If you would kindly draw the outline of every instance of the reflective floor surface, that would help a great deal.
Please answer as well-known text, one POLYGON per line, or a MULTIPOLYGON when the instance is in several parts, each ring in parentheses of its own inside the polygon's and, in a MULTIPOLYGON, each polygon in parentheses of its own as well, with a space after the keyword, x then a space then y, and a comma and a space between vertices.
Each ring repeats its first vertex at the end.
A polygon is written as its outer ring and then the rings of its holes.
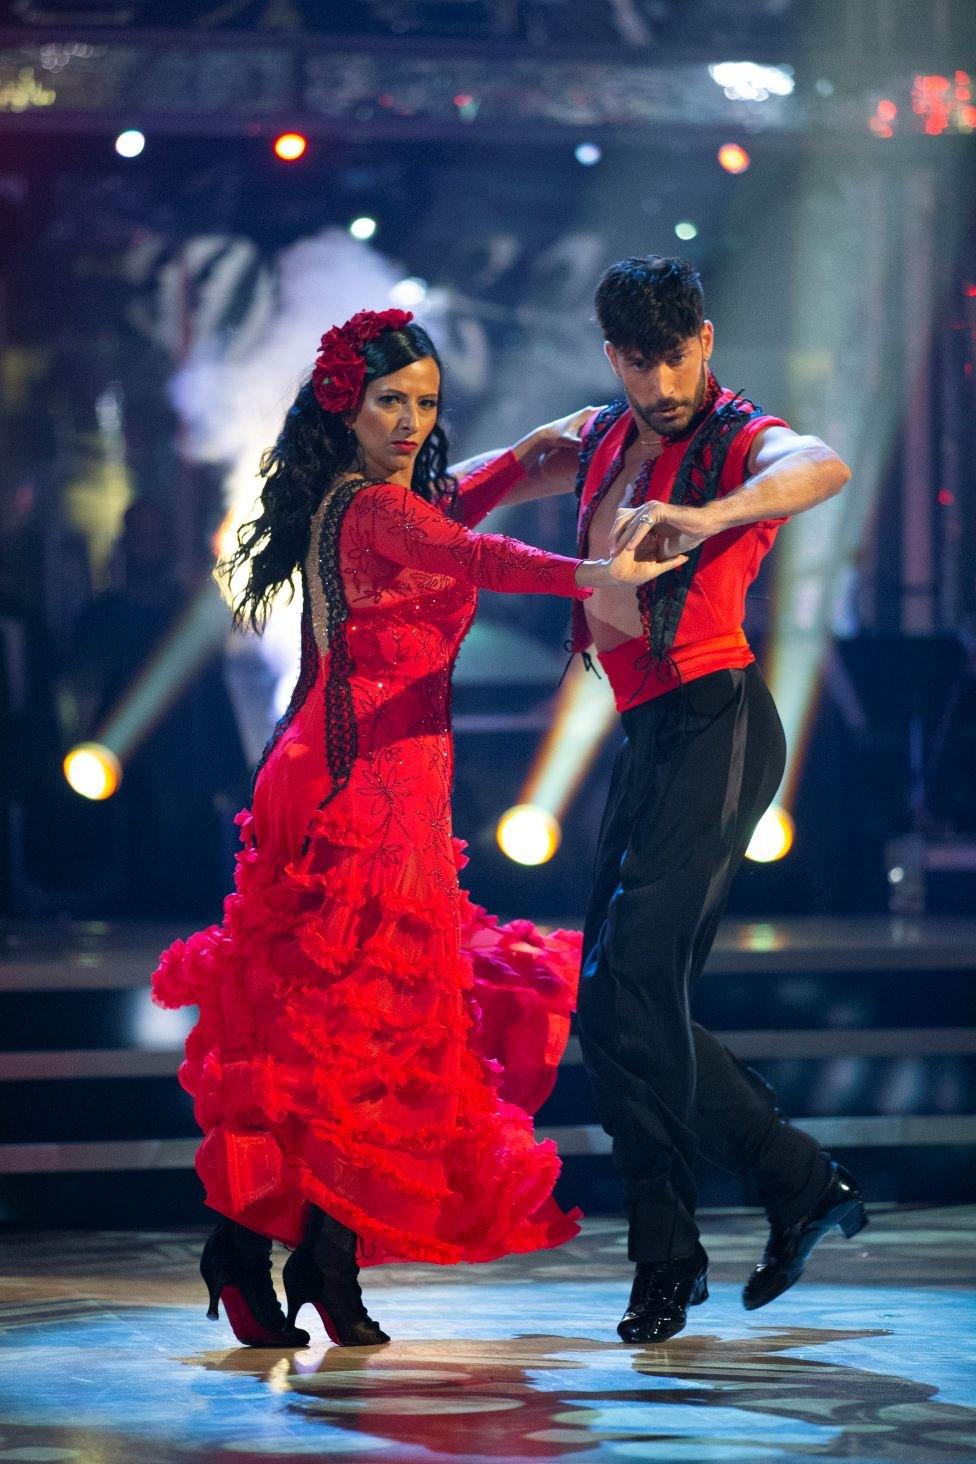
POLYGON ((625 1347, 613 1330, 629 1290, 622 1227, 607 1221, 589 1221, 580 1239, 560 1251, 479 1268, 398 1267, 365 1273, 369 1309, 396 1339, 384 1349, 331 1348, 310 1308, 301 1317, 314 1334, 310 1348, 292 1353, 239 1349, 225 1323, 207 1324, 203 1289, 195 1272, 201 1237, 180 1233, 7 1236, 0 1240, 0 1461, 76 1461, 80 1464, 152 1464, 320 1459, 412 1464, 428 1461, 772 1461, 959 1461, 976 1456, 976 1307, 973 1266, 976 1208, 878 1210, 869 1229, 850 1243, 833 1236, 819 1249, 801 1285, 759 1313, 744 1312, 738 1291, 764 1240, 761 1219, 750 1212, 703 1216, 712 1263, 712 1298, 691 1313, 688 1330, 665 1347, 625 1347))

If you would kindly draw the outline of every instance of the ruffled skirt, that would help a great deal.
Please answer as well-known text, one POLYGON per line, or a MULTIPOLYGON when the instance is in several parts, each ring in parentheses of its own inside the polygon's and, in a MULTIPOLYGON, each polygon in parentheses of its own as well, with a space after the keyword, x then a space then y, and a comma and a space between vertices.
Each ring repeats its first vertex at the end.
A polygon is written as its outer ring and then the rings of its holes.
POLYGON ((251 815, 240 814, 243 847, 222 923, 169 947, 152 979, 154 999, 168 1008, 194 1004, 200 1009, 179 1074, 204 1135, 196 1163, 210 1207, 291 1246, 300 1241, 311 1202, 358 1232, 360 1264, 390 1261, 483 1261, 560 1244, 577 1233, 579 1212, 563 1213, 551 1196, 561 1166, 553 1141, 536 1142, 531 1115, 548 1096, 569 1031, 578 974, 580 935, 566 930, 543 935, 527 920, 502 926, 456 887, 463 846, 446 844, 452 877, 420 887, 415 863, 395 864, 377 882, 375 850, 366 849, 340 798, 314 818, 310 845, 300 859, 285 860, 255 843, 251 815))

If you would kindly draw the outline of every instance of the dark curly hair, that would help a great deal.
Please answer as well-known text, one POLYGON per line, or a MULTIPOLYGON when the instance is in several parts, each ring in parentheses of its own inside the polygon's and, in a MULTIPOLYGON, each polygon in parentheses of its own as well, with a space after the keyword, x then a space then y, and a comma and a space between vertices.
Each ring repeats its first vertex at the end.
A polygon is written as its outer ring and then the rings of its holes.
POLYGON ((666 356, 681 342, 700 333, 704 323, 704 298, 699 274, 689 262, 681 258, 650 255, 642 258, 629 258, 612 265, 598 283, 595 300, 596 315, 606 340, 619 350, 631 351, 652 362, 666 356))
MULTIPOLYGON (((324 411, 314 396, 310 377, 301 386, 274 445, 263 455, 259 470, 264 480, 258 516, 239 529, 237 550, 218 567, 228 577, 249 565, 248 582, 232 608, 236 628, 262 631, 274 596, 304 562, 308 550, 311 520, 326 490, 338 475, 356 467, 358 446, 355 435, 338 414, 324 411)), ((364 346, 366 383, 399 370, 417 360, 433 358, 444 377, 442 364, 429 334, 413 322, 402 329, 386 331, 364 346)), ((439 420, 416 457, 411 484, 412 490, 434 504, 450 501, 456 485, 448 470, 448 442, 439 420)))

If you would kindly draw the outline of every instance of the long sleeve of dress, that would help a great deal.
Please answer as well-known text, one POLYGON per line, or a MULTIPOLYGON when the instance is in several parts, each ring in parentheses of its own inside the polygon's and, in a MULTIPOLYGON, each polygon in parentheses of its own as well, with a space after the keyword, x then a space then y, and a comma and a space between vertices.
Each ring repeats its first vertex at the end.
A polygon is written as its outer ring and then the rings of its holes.
POLYGON ((525 467, 510 449, 495 456, 459 480, 451 517, 470 528, 482 521, 500 502, 511 487, 522 480, 526 474, 525 467))
POLYGON ((503 535, 474 533, 454 522, 408 488, 388 483, 372 484, 358 491, 347 510, 348 558, 352 564, 373 552, 402 567, 448 576, 477 588, 514 593, 545 593, 585 599, 591 591, 577 587, 574 576, 580 560, 546 552, 503 535))

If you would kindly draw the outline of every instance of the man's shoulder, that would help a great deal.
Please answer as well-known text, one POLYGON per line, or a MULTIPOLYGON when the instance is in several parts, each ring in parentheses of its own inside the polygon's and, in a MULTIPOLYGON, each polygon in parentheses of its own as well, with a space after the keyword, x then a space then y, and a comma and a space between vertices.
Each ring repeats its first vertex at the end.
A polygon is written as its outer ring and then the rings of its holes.
POLYGON ((628 409, 628 403, 625 397, 619 397, 598 409, 583 430, 583 437, 584 447, 597 442, 618 422, 628 409))
POLYGON ((579 455, 576 488, 577 496, 583 495, 592 466, 597 453, 613 429, 619 427, 621 431, 627 431, 623 420, 629 413, 629 407, 625 398, 618 398, 598 410, 594 417, 585 427, 582 434, 582 447, 579 455))

